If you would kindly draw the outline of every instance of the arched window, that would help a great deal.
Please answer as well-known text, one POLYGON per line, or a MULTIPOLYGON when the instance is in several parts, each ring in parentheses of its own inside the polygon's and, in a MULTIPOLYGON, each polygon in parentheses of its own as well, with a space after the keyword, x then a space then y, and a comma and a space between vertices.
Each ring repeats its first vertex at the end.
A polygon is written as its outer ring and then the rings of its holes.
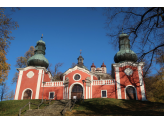
POLYGON ((82 92, 83 90, 82 86, 77 84, 73 86, 72 92, 82 92))

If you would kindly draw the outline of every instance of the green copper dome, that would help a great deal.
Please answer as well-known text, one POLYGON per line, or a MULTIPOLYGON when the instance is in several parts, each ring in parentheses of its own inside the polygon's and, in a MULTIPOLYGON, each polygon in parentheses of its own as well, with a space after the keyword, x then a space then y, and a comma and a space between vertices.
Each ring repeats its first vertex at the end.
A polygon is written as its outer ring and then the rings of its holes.
POLYGON ((119 63, 123 62, 128 61, 136 62, 137 61, 137 57, 136 53, 133 52, 130 48, 130 41, 128 37, 130 37, 128 35, 123 33, 124 34, 120 34, 119 37, 119 53, 118 51, 114 57, 114 59, 115 63, 119 63))
POLYGON ((45 51, 46 47, 45 48, 45 43, 46 42, 42 41, 42 37, 41 40, 38 41, 35 47, 34 56, 30 57, 27 62, 28 67, 29 66, 44 67, 48 68, 49 64, 48 60, 46 59, 44 55, 45 55, 45 51))

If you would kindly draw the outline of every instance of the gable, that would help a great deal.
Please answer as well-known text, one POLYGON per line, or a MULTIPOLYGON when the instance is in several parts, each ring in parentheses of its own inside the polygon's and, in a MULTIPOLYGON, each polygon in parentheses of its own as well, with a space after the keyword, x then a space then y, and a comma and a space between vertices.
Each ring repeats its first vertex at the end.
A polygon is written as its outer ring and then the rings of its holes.
POLYGON ((64 74, 64 76, 76 70, 78 70, 82 72, 86 73, 90 75, 94 75, 94 74, 87 70, 83 68, 76 66, 74 67, 69 69, 65 72, 64 72, 63 76, 64 74))

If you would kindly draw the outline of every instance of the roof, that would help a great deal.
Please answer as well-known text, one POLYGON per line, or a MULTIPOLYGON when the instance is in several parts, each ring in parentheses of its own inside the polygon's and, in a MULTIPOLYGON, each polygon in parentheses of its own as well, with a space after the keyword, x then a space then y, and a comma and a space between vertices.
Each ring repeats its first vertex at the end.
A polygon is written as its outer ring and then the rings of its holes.
POLYGON ((91 67, 96 67, 93 62, 91 67))
POLYGON ((106 66, 103 61, 103 65, 102 63, 101 67, 106 67, 106 66))

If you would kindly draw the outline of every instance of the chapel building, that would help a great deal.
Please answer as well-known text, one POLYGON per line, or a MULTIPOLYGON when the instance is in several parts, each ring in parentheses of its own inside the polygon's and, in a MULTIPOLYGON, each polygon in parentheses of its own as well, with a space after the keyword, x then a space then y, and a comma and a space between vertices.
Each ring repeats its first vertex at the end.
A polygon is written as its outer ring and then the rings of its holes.
POLYGON ((51 73, 47 69, 49 65, 48 61, 45 57, 45 51, 46 47, 45 43, 42 39, 38 41, 35 47, 34 56, 30 57, 27 62, 28 67, 22 68, 16 68, 19 72, 15 93, 14 100, 33 99, 51 99, 55 100, 70 99, 81 99, 104 98, 127 99, 139 100, 146 101, 146 95, 145 86, 143 78, 143 70, 144 62, 137 63, 137 56, 130 48, 130 43, 129 36, 123 33, 119 35, 119 50, 114 57, 115 63, 111 64, 112 70, 112 75, 107 74, 107 70, 106 66, 103 62, 100 68, 95 66, 93 62, 89 71, 84 65, 84 59, 81 55, 77 58, 78 62, 76 66, 67 70, 62 74, 61 81, 52 81, 51 73))

